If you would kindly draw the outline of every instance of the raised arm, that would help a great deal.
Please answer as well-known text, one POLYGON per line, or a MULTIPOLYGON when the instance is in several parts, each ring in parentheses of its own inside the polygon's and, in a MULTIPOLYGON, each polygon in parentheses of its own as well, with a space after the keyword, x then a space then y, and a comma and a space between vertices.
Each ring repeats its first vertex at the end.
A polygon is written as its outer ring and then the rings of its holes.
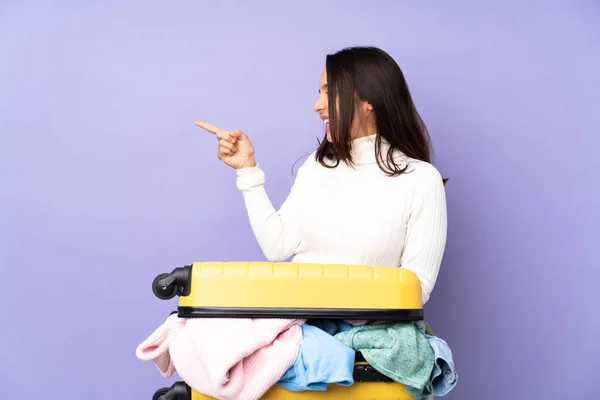
POLYGON ((295 215, 298 195, 295 191, 297 187, 295 183, 286 199, 278 211, 272 204, 264 187, 265 181, 265 174, 258 166, 237 170, 237 187, 243 194, 244 200, 252 230, 263 253, 268 260, 274 262, 283 261, 294 255, 301 242, 296 228, 295 215))
POLYGON ((271 262, 282 261, 294 255, 300 243, 295 225, 294 210, 297 202, 296 183, 284 203, 277 212, 274 208, 264 188, 265 180, 265 174, 255 162, 254 153, 254 148, 248 136, 239 130, 227 131, 202 121, 195 121, 196 125, 215 135, 218 140, 218 157, 227 165, 235 169, 237 176, 237 187, 243 194, 251 226, 258 243, 266 258, 271 262))

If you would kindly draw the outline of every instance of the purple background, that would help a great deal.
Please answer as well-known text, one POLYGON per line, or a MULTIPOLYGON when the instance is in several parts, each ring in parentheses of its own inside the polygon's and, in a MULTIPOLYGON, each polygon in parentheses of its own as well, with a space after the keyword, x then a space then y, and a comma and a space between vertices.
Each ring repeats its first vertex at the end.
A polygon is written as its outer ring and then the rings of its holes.
POLYGON ((5 1, 0 2, 0 253, 2 326, 0 338, 5 347, 0 358, 0 399, 149 399, 155 390, 176 380, 161 378, 152 364, 137 360, 133 351, 176 306, 176 300, 164 302, 154 298, 149 285, 156 275, 192 261, 263 259, 251 232, 233 171, 217 161, 215 139, 192 124, 199 117, 225 128, 245 130, 255 143, 258 159, 267 174, 269 194, 279 206, 293 181, 292 164, 313 149, 323 126, 312 110, 326 53, 351 45, 378 45, 391 53, 403 68, 418 107, 430 129, 436 152, 435 165, 448 177, 449 239, 441 273, 426 313, 437 334, 446 339, 454 352, 461 383, 447 399, 589 399, 599 391, 591 386, 597 378, 600 325, 597 294, 600 275, 598 249, 599 166, 600 86, 600 6, 595 1, 531 2, 438 2, 426 4, 394 1, 235 2, 197 1, 5 1))

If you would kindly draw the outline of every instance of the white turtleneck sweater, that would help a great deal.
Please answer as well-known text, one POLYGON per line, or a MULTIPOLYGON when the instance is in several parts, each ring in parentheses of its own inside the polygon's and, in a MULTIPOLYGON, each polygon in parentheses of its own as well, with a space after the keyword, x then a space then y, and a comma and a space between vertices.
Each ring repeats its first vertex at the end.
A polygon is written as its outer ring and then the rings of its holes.
MULTIPOLYGON (((332 263, 375 266, 396 266, 413 270, 421 281, 423 305, 428 300, 437 278, 445 247, 447 230, 446 199, 441 175, 431 164, 409 158, 398 152, 394 159, 409 163, 409 172, 396 177, 387 177, 376 163, 374 139, 373 135, 352 140, 352 153, 355 166, 351 167, 342 162, 334 169, 325 168, 316 161, 313 153, 299 169, 290 193, 278 211, 274 208, 264 188, 265 175, 259 166, 237 170, 237 187, 242 192, 253 232, 266 258, 271 262, 285 261, 292 256, 292 262, 328 264, 332 263)), ((384 158, 389 145, 383 142, 381 151, 384 158)))

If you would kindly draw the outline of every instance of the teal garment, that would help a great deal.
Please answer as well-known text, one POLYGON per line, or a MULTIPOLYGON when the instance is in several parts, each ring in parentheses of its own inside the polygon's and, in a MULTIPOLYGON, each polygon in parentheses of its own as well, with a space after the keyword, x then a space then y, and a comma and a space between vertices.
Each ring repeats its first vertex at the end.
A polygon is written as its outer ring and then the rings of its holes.
POLYGON ((394 380, 403 384, 411 395, 418 399, 430 395, 429 383, 434 366, 434 353, 432 348, 425 336, 424 324, 420 322, 397 322, 357 326, 348 331, 338 333, 334 336, 343 343, 356 351, 360 351, 368 363, 381 373, 394 380))

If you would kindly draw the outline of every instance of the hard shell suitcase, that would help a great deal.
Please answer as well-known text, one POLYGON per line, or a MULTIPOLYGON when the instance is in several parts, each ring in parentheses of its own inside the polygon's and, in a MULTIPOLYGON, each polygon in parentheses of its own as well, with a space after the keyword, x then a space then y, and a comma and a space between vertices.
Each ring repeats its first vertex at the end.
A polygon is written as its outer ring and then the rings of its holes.
MULTIPOLYGON (((420 281, 412 271, 396 267, 372 267, 355 265, 254 262, 197 262, 157 276, 152 283, 153 292, 159 299, 167 300, 179 295, 178 316, 182 318, 208 318, 215 317, 238 318, 286 318, 408 321, 423 320, 423 313, 420 281)), ((339 399, 372 400, 414 400, 402 384, 391 380, 374 369, 357 353, 354 373, 355 383, 350 386, 328 385, 327 391, 292 392, 275 385, 264 394, 262 400, 335 400, 339 399)), ((172 387, 159 389, 154 395, 153 400, 207 400, 212 399, 199 393, 183 382, 176 382, 172 387)))

